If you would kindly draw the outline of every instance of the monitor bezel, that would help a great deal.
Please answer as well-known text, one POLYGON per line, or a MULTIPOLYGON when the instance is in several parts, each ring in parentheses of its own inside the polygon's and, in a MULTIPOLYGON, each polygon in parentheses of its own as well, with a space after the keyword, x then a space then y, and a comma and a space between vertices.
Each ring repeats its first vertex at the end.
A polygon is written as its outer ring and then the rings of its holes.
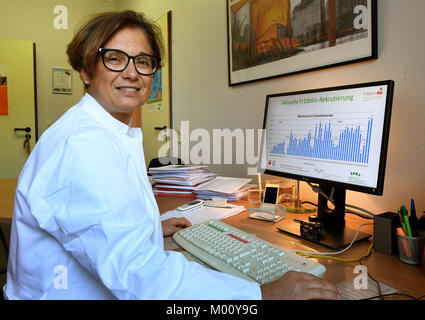
MULTIPOLYGON (((265 110, 263 124, 263 130, 266 131, 267 117, 270 99, 276 97, 281 97, 295 95, 342 90, 371 87, 376 86, 387 86, 387 94, 385 103, 384 120, 382 133, 381 148, 378 173, 376 188, 346 183, 330 180, 284 172, 276 171, 265 168, 261 168, 262 159, 259 159, 259 172, 266 174, 297 180, 313 183, 332 185, 343 189, 378 195, 382 195, 384 186, 385 174, 387 159, 391 117, 395 82, 392 80, 380 80, 382 81, 377 81, 337 86, 319 88, 279 93, 271 94, 266 95, 265 110)), ((261 156, 265 156, 264 148, 265 136, 264 134, 261 144, 261 156)))

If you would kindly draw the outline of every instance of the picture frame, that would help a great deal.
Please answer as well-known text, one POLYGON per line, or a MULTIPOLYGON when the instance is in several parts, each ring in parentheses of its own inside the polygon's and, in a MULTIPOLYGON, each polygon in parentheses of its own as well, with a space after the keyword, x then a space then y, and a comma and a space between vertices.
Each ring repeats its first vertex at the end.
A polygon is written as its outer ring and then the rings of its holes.
POLYGON ((369 60, 378 59, 377 30, 377 0, 226 0, 227 16, 228 54, 228 75, 229 87, 267 79, 287 76, 369 60))
POLYGON ((52 93, 55 94, 67 94, 71 95, 72 93, 72 69, 62 68, 53 67, 52 70, 52 93))

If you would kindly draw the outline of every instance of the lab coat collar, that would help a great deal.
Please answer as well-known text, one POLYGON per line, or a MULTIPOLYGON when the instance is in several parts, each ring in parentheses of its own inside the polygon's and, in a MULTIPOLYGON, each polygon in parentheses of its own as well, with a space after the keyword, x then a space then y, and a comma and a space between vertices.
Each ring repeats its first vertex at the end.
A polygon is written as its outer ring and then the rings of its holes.
POLYGON ((99 104, 97 100, 92 96, 88 93, 86 93, 81 100, 81 104, 83 109, 94 117, 100 122, 107 128, 113 132, 120 136, 127 136, 133 138, 136 134, 137 128, 132 128, 130 124, 126 124, 120 121, 115 118, 99 104))

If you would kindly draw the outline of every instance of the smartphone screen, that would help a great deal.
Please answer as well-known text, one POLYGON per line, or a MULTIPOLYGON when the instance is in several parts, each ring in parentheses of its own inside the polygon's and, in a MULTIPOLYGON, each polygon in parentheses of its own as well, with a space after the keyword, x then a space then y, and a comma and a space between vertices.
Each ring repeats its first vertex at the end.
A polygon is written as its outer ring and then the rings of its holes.
POLYGON ((267 203, 276 204, 277 200, 278 192, 278 188, 276 187, 266 187, 264 197, 264 201, 262 202, 267 203))

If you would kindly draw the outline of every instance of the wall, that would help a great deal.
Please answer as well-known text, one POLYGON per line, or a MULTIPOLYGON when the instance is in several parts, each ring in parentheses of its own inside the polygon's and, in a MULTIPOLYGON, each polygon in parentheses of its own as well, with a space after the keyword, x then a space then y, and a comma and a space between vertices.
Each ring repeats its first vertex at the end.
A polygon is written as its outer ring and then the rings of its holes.
POLYGON ((1 24, 0 39, 29 40, 36 43, 36 53, 38 116, 39 135, 51 124, 56 120, 71 106, 78 102, 83 94, 83 88, 78 72, 73 72, 73 95, 52 94, 52 67, 70 68, 66 54, 66 46, 72 39, 76 26, 89 15, 104 11, 115 10, 117 5, 116 1, 94 0, 18 0, 0 0, 0 18, 1 24), (53 12, 56 5, 65 5, 68 9, 68 30, 56 30, 53 25, 53 20, 58 15, 53 12))
MULTIPOLYGON (((172 10, 173 58, 174 127, 178 128, 182 121, 189 121, 190 129, 203 128, 210 132, 214 129, 257 129, 262 127, 265 94, 385 79, 392 79, 396 82, 384 195, 379 197, 348 192, 347 202, 361 205, 376 212, 393 210, 402 203, 407 204, 411 196, 416 199, 418 209, 425 210, 425 148, 423 142, 425 134, 425 91, 423 87, 425 72, 425 42, 418 40, 425 27, 425 20, 420 16, 425 9, 425 2, 421 0, 409 0, 409 7, 396 0, 378 0, 378 30, 379 56, 378 60, 248 84, 231 88, 227 82, 227 55, 226 4, 225 0, 120 0, 116 1, 98 0, 16 0, 12 1, 0 0, 0 19, 2 23, 0 38, 31 40, 37 43, 37 71, 39 131, 44 131, 48 122, 55 120, 80 99, 83 92, 78 73, 73 74, 73 96, 51 94, 51 67, 68 67, 65 51, 66 45, 71 39, 76 25, 93 13, 117 8, 143 11, 153 19, 157 19, 168 10, 172 10), (60 4, 67 6, 69 11, 68 30, 55 30, 52 24, 54 17, 53 8, 60 4)), ((249 165, 227 164, 219 165, 210 165, 211 171, 228 176, 246 176, 249 165)), ((302 195, 304 199, 315 200, 316 196, 302 183, 302 195)))
MULTIPOLYGON (((425 27, 425 20, 420 16, 425 10, 425 0, 409 0, 407 5, 397 0, 378 0, 378 30, 379 56, 377 60, 248 84, 231 88, 227 82, 227 58, 226 1, 222 0, 119 0, 118 9, 130 9, 143 11, 153 19, 157 19, 167 11, 172 10, 173 63, 174 125, 177 129, 182 121, 189 120, 191 130, 198 128, 204 128, 211 132, 213 128, 248 129, 256 129, 262 127, 265 94, 305 89, 388 79, 392 79, 396 82, 384 192, 384 196, 380 197, 351 192, 347 192, 347 202, 360 205, 378 213, 395 209, 403 203, 408 205, 411 196, 415 198, 419 212, 425 209, 425 148, 424 144, 425 128, 425 92, 423 88, 425 73, 425 61, 423 57, 425 50, 425 43, 420 36, 425 27)), ((242 165, 232 165, 211 165, 210 170, 220 174, 230 176, 246 176, 248 164, 242 165)), ((315 200, 317 199, 306 184, 302 183, 302 195, 304 199, 315 200)))

